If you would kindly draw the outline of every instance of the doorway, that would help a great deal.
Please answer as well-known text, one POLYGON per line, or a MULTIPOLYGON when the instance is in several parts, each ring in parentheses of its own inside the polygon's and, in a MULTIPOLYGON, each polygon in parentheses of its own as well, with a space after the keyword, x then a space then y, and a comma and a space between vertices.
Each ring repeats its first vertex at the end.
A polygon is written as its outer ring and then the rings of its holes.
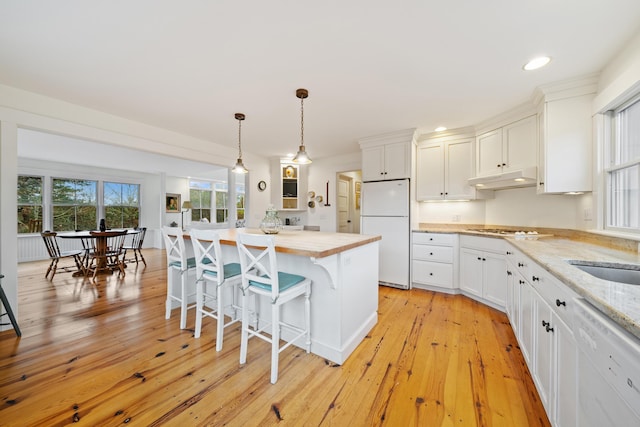
POLYGON ((337 217, 337 231, 341 233, 351 233, 360 234, 360 194, 362 178, 361 170, 355 171, 337 172, 337 184, 336 201, 337 209, 336 213, 337 217))

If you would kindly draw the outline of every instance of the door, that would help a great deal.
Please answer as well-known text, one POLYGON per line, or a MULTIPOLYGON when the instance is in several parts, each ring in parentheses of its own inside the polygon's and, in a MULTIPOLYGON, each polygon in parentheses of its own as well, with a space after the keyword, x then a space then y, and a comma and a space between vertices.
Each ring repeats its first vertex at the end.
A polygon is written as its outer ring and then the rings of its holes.
POLYGON ((345 233, 349 233, 353 232, 351 218, 351 196, 352 179, 343 175, 340 175, 338 180, 337 197, 337 208, 338 228, 338 232, 345 233))
POLYGON ((460 251, 460 289, 468 292, 482 298, 482 279, 483 275, 482 252, 473 249, 461 248, 460 251))
POLYGON ((447 199, 474 199, 475 189, 468 184, 468 180, 473 177, 474 166, 473 147, 473 139, 469 140, 449 143, 446 147, 445 188, 445 194, 447 199))

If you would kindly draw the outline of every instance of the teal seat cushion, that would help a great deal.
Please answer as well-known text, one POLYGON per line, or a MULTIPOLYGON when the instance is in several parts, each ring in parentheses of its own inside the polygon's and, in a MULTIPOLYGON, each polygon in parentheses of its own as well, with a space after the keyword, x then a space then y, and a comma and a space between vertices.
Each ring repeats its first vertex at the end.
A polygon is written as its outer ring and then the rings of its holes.
MULTIPOLYGON (((187 269, 194 268, 196 267, 196 261, 194 257, 192 257, 187 259, 187 269)), ((180 268, 182 264, 178 261, 174 261, 169 264, 169 267, 176 268, 180 268)), ((206 257, 203 261, 204 264, 210 264, 211 260, 207 258, 206 257)))
MULTIPOLYGON (((289 288, 305 280, 305 277, 298 275, 290 273, 282 272, 278 272, 279 288, 280 292, 284 291, 289 288)), ((271 286, 267 284, 261 282, 255 281, 249 281, 249 285, 258 287, 267 290, 271 290, 271 286)))
MULTIPOLYGON (((227 279, 237 276, 241 274, 241 267, 239 263, 230 263, 224 265, 224 278, 227 279)), ((204 271, 204 275, 213 277, 217 277, 217 273, 213 271, 204 271)))

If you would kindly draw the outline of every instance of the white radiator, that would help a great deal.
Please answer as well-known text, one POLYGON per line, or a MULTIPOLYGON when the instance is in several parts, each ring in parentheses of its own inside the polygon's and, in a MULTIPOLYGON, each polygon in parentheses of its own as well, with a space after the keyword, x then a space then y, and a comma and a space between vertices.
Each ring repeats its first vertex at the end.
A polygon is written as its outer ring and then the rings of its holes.
MULTIPOLYGON (((48 259, 49 257, 43 240, 40 235, 22 235, 18 237, 18 262, 24 262, 48 259)), ((77 249, 82 249, 81 241, 77 239, 64 239, 58 238, 58 244, 61 251, 77 249)))

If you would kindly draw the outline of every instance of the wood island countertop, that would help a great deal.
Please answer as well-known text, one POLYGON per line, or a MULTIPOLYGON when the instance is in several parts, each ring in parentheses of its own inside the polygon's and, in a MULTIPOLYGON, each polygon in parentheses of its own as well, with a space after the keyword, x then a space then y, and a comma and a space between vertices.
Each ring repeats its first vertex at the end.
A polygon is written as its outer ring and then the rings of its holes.
MULTIPOLYGON (((381 240, 381 236, 355 234, 312 231, 303 231, 283 230, 275 235, 276 252, 319 258, 325 257, 339 253, 377 241, 381 240)), ((263 235, 264 233, 258 229, 231 229, 219 230, 221 242, 221 244, 232 245, 236 245, 236 237, 238 233, 258 234, 263 235)))

